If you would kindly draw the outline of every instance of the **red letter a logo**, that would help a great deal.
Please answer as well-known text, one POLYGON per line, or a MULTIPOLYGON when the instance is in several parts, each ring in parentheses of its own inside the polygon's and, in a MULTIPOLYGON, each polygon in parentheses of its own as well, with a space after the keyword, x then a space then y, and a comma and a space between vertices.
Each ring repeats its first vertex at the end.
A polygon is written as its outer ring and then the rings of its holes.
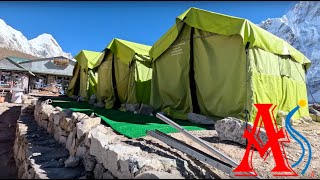
MULTIPOLYGON (((266 153, 270 148, 273 155, 276 166, 274 168, 271 172, 272 172, 274 176, 297 176, 297 175, 290 166, 286 157, 282 143, 285 142, 289 142, 289 139, 287 138, 285 130, 283 129, 278 130, 274 119, 270 115, 270 109, 272 106, 272 104, 254 104, 258 110, 254 123, 253 127, 250 132, 247 130, 245 130, 243 137, 248 140, 246 151, 244 157, 241 162, 237 168, 233 170, 235 176, 255 176, 257 175, 252 166, 252 161, 253 149, 251 149, 252 145, 259 153, 261 158, 266 155, 267 156, 271 153, 266 153), (260 117, 264 125, 268 139, 267 143, 261 146, 260 145, 255 137, 255 134, 257 130, 260 121, 260 117), (251 173, 251 175, 248 174, 251 173)), ((273 115, 273 111, 274 107, 272 110, 273 115)))

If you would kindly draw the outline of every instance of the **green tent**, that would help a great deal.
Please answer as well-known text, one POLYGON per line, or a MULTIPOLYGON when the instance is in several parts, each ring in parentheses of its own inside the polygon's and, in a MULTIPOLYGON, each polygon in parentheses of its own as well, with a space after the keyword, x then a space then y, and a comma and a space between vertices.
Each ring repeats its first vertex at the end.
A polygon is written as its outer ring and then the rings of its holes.
POLYGON ((67 92, 67 95, 71 96, 74 95, 82 97, 85 101, 89 99, 87 98, 96 93, 97 89, 97 67, 101 62, 104 56, 104 53, 85 50, 82 50, 74 57, 77 61, 73 71, 73 76, 69 84, 67 92))
MULTIPOLYGON (((188 112, 192 112, 212 117, 224 117, 233 116, 243 119, 247 111, 251 115, 250 120, 254 120, 256 109, 253 104, 260 103, 270 103, 278 105, 273 113, 277 114, 277 110, 289 111, 296 107, 300 99, 307 100, 305 73, 311 62, 300 52, 281 39, 245 19, 220 14, 194 8, 190 8, 178 17, 174 26, 153 45, 150 51, 150 56, 153 70, 150 103, 155 109, 163 111, 175 118, 187 119, 188 112)), ((308 107, 302 107, 293 117, 298 118, 304 116, 309 116, 308 107)))
POLYGON ((149 51, 151 47, 144 45, 119 39, 113 39, 111 43, 104 50, 105 54, 101 64, 98 68, 98 78, 97 91, 96 95, 99 102, 105 102, 105 106, 107 109, 124 104, 149 104, 151 84, 152 69, 150 67, 149 51))

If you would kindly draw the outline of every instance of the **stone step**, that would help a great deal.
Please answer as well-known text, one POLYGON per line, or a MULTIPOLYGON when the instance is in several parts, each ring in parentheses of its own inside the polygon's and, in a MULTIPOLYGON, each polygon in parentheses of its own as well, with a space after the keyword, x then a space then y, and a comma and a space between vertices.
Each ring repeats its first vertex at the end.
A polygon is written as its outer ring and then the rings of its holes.
POLYGON ((51 135, 44 129, 39 126, 38 125, 31 115, 26 114, 22 114, 18 121, 16 139, 17 144, 15 145, 17 150, 16 155, 16 163, 19 167, 18 168, 20 169, 18 174, 19 178, 23 178, 58 179, 75 179, 81 177, 85 171, 83 165, 81 164, 75 167, 65 167, 65 160, 67 160, 69 156, 69 151, 62 145, 57 142, 52 135, 51 135))

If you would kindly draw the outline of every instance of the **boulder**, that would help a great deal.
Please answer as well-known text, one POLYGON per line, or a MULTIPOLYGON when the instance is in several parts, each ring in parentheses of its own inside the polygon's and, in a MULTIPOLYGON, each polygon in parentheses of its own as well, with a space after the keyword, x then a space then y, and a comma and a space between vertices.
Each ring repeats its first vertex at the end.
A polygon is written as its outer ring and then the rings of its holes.
POLYGON ((140 113, 138 114, 141 114, 153 116, 153 108, 150 106, 145 104, 141 104, 141 105, 138 112, 140 113))
MULTIPOLYGON (((232 117, 228 117, 228 118, 223 119, 216 122, 215 125, 215 129, 217 132, 218 136, 220 140, 226 140, 231 141, 244 145, 246 145, 246 139, 243 137, 244 131, 246 128, 246 122, 236 118, 232 117)), ((264 128, 261 128, 260 131, 259 136, 263 143, 266 143, 268 139, 265 131, 264 128)), ((248 122, 248 128, 252 128, 253 127, 252 123, 248 122)))
POLYGON ((126 110, 130 112, 138 112, 140 108, 140 104, 132 104, 126 103, 125 106, 126 110))

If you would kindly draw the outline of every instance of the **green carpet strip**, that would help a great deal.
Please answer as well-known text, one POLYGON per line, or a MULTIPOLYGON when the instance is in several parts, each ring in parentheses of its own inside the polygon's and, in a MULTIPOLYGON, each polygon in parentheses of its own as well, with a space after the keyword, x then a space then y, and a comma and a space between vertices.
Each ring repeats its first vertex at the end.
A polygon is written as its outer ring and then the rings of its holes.
MULTIPOLYGON (((158 130, 164 133, 173 133, 178 131, 169 125, 165 123, 159 119, 153 116, 142 115, 140 114, 136 114, 129 112, 124 112, 112 109, 108 109, 96 107, 86 102, 78 102, 71 100, 66 101, 64 100, 53 100, 52 104, 54 107, 58 106, 64 109, 68 108, 76 112, 81 112, 89 115, 93 112, 98 116, 106 123, 117 132, 129 138, 137 138, 146 136, 146 130, 158 130)), ((173 120, 187 130, 189 131, 196 130, 205 130, 206 126, 195 124, 188 121, 178 120, 173 120)))

